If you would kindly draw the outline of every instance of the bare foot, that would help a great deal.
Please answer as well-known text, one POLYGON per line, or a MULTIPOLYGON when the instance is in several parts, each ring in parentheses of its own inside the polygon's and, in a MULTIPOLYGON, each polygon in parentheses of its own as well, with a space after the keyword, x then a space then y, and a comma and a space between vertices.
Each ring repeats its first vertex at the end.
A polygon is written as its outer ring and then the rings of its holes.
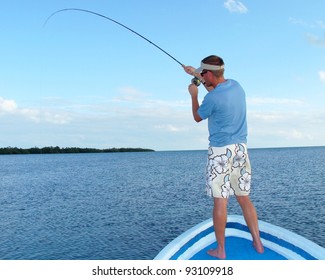
POLYGON ((253 245, 253 246, 257 252, 261 254, 264 253, 264 247, 261 241, 260 240, 256 242, 254 240, 253 245))
POLYGON ((207 254, 208 253, 211 256, 221 259, 225 259, 226 257, 225 251, 221 249, 217 248, 218 249, 212 249, 208 250, 207 254))

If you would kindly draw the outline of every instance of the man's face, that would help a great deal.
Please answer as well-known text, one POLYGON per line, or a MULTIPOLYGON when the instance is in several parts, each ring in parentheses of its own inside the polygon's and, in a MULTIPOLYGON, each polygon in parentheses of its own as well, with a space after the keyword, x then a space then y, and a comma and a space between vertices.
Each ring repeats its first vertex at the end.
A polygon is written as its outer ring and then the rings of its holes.
POLYGON ((211 79, 210 81, 212 73, 208 70, 205 70, 205 69, 200 73, 205 82, 205 85, 208 87, 212 86, 211 81, 211 79))

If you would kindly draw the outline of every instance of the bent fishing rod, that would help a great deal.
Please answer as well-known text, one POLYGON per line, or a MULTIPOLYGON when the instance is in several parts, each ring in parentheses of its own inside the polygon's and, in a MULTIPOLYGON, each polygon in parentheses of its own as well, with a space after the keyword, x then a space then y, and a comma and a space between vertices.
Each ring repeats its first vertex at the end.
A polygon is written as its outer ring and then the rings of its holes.
MULTIPOLYGON (((114 23, 126 29, 135 34, 146 41, 151 44, 164 53, 172 59, 183 67, 184 65, 178 60, 173 56, 163 49, 156 44, 154 43, 144 36, 130 28, 123 24, 117 21, 102 14, 88 10, 84 9, 76 8, 64 8, 66 9, 61 9, 56 11, 49 16, 46 20, 43 25, 43 27, 45 27, 49 20, 57 14, 62 12, 69 11, 75 11, 88 13, 97 16, 101 17, 114 23)), ((191 82, 198 86, 201 84, 201 80, 199 78, 195 77, 194 77, 191 82)))

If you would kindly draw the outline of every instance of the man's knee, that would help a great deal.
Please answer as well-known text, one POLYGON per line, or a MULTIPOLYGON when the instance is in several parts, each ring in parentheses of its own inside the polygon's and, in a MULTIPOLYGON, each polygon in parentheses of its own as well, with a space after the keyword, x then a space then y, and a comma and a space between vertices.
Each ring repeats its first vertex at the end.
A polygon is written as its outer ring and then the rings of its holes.
POLYGON ((241 206, 244 206, 251 203, 249 196, 236 196, 236 198, 238 202, 241 206))

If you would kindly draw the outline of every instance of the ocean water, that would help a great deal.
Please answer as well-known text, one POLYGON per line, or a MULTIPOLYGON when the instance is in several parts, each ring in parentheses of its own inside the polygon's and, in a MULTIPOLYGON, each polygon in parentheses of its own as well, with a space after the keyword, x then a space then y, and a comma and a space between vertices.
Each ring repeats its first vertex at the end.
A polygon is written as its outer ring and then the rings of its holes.
MULTIPOLYGON (((20 155, 0 155, 0 259, 64 259, 153 259, 163 247, 180 234, 203 220, 211 217, 212 201, 204 194, 204 174, 207 151, 173 151, 167 152, 90 154, 20 155)), ((293 231, 325 247, 325 147, 306 148, 250 149, 250 156, 253 172, 253 181, 251 198, 255 205, 260 219, 293 231)), ((229 201, 228 214, 242 214, 233 196, 229 201)))

